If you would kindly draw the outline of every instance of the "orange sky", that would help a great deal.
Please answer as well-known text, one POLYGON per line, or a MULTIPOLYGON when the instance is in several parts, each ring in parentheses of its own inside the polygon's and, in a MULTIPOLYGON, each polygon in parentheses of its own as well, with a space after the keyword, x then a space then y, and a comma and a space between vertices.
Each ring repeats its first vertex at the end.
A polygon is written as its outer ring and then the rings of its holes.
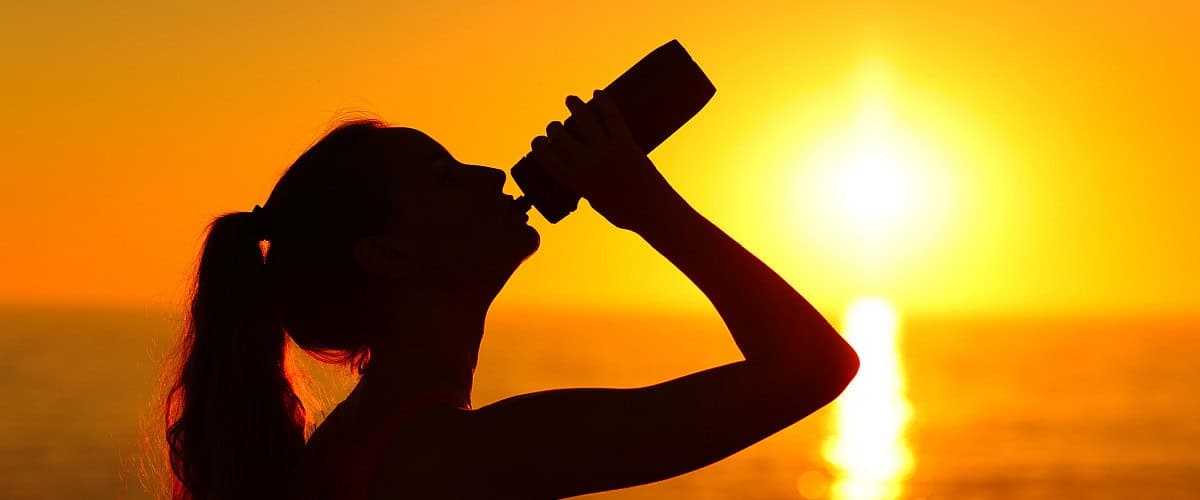
MULTIPOLYGON (((600 7, 578 2, 527 2, 501 7, 482 2, 442 2, 436 7, 412 7, 413 2, 344 5, 290 1, 251 6, 165 6, 158 2, 24 2, 0 7, 0 114, 0 224, 0 301, 170 305, 179 301, 209 218, 263 203, 281 172, 345 111, 368 111, 396 125, 419 128, 440 141, 461 161, 508 169, 549 122, 567 116, 563 96, 602 87, 651 49, 678 38, 719 89, 709 105, 650 156, 666 177, 697 208, 775 269, 821 309, 840 309, 859 294, 884 295, 908 312, 1177 313, 1199 309, 1200 229, 1195 221, 1200 187, 1199 7, 1189 2, 1112 6, 1097 3, 883 2, 806 6, 798 2, 642 3, 631 1, 600 7), (896 200, 867 229, 857 223, 855 202, 833 202, 833 186, 848 186, 850 200, 876 199, 867 181, 838 181, 875 138, 888 162, 896 200)), ((556 226, 531 213, 543 246, 513 277, 497 304, 560 307, 711 307, 687 279, 634 234, 611 228, 585 204, 556 226), (561 292, 563 275, 575 285, 561 292)))

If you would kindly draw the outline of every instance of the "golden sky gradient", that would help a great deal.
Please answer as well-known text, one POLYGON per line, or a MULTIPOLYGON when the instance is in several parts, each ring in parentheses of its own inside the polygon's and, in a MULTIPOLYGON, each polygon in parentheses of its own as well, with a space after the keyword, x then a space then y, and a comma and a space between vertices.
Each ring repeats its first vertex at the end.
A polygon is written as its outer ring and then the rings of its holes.
MULTIPOLYGON (((1200 223, 1200 68, 1197 3, 993 2, 861 2, 830 4, 791 2, 522 2, 356 3, 288 1, 240 5, 169 6, 158 2, 23 2, 0 5, 0 128, 0 303, 177 304, 180 300, 209 219, 263 202, 288 164, 347 112, 366 111, 397 126, 418 128, 443 143, 460 161, 509 169, 549 121, 566 118, 565 95, 590 96, 652 49, 678 38, 716 86, 716 96, 696 117, 649 156, 669 180, 700 211, 780 273, 820 309, 840 309, 860 295, 886 296, 903 311, 936 313, 1181 313, 1200 309, 1200 223)), ((531 211, 531 223, 542 235, 542 247, 514 276, 496 303, 533 307, 710 308, 703 295, 638 236, 612 227, 582 202, 580 210, 553 226, 531 211)))

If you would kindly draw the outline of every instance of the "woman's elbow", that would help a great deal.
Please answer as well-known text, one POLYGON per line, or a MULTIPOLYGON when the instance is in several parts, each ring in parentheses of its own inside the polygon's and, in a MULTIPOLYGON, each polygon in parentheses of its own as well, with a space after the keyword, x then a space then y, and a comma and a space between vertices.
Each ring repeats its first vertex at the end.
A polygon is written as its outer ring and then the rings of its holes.
POLYGON ((792 363, 785 369, 786 377, 782 379, 788 381, 781 390, 788 395, 785 399, 797 405, 795 409, 801 415, 805 415, 831 402, 841 395, 857 374, 860 367, 860 360, 854 349, 844 342, 840 341, 831 349, 824 349, 808 353, 803 360, 792 363))
POLYGON ((860 367, 860 359, 855 350, 850 346, 847 343, 838 355, 839 360, 836 364, 834 372, 833 378, 837 387, 837 394, 840 395, 856 376, 860 367))
POLYGON ((809 375, 810 383, 819 388, 823 405, 827 404, 842 394, 858 373, 860 366, 860 359, 855 350, 843 341, 838 341, 836 347, 825 353, 824 361, 816 364, 818 372, 809 375))

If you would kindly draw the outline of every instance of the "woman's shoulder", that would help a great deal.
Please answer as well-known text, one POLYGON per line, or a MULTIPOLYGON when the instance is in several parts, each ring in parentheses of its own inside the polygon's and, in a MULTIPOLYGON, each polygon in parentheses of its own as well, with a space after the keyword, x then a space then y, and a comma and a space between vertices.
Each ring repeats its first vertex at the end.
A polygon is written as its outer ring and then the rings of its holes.
POLYGON ((462 488, 469 486, 463 482, 473 476, 467 468, 473 444, 471 410, 445 407, 430 407, 422 411, 405 425, 397 429, 383 444, 378 463, 378 471, 375 484, 379 491, 404 492, 424 498, 445 498, 448 492, 446 488, 457 488, 458 494, 450 494, 449 497, 462 497, 462 488))
POLYGON ((368 498, 368 485, 376 484, 384 491, 425 491, 425 483, 440 481, 447 476, 445 469, 453 463, 454 456, 463 452, 469 444, 470 410, 431 404, 412 404, 381 411, 368 412, 351 402, 344 402, 336 407, 315 430, 304 448, 301 462, 300 481, 311 492, 309 498, 368 498), (397 485, 403 485, 405 489, 397 490, 397 485))
POLYGON ((381 461, 399 462, 409 458, 417 458, 428 464, 435 459, 468 446, 471 442, 472 410, 439 406, 431 406, 412 413, 402 424, 397 426, 382 440, 381 461))

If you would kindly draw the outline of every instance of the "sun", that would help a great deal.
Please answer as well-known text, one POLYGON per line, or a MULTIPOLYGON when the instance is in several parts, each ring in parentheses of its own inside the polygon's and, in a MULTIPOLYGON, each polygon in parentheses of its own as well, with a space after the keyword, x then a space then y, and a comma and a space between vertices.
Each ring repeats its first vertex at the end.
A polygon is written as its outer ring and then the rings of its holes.
POLYGON ((799 202, 796 208, 806 219, 813 220, 812 214, 821 214, 814 230, 823 242, 843 252, 851 249, 861 258, 873 261, 894 260, 899 253, 915 250, 915 244, 929 239, 946 217, 948 211, 946 170, 935 148, 908 114, 901 113, 904 96, 897 89, 895 72, 883 62, 868 62, 862 67, 845 119, 839 124, 832 124, 822 139, 808 146, 794 170, 799 174, 793 189, 799 202))
POLYGON ((876 66, 868 66, 863 79, 860 102, 851 123, 833 143, 834 149, 825 153, 828 167, 832 169, 827 175, 827 189, 835 198, 833 205, 839 210, 851 232, 862 238, 877 240, 890 236, 907 225, 921 212, 922 186, 917 180, 919 165, 928 157, 894 115, 887 90, 884 70, 876 66))
MULTIPOLYGON (((876 235, 884 233, 890 227, 902 221, 912 203, 911 195, 914 189, 899 160, 891 149, 874 144, 863 144, 845 163, 832 181, 835 185, 832 190, 839 198, 840 210, 845 213, 852 225, 867 234, 876 235)), ((860 144, 874 141, 859 140, 860 144)))

